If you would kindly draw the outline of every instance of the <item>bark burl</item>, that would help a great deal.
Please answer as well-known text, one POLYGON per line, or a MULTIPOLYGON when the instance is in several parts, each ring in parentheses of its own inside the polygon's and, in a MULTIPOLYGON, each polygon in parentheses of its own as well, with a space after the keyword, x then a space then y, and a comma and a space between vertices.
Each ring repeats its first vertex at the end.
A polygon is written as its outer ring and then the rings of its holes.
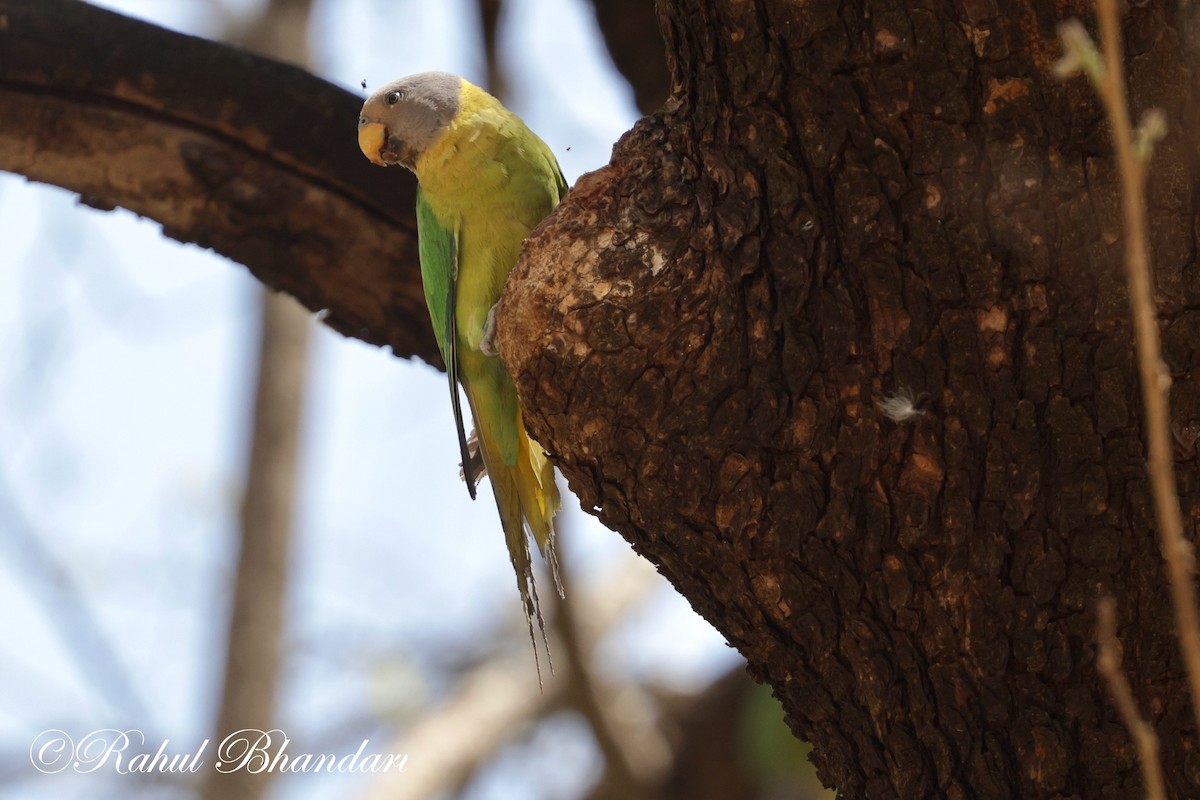
MULTIPOLYGON (((672 98, 622 139, 609 166, 582 179, 561 208, 532 236, 499 315, 500 352, 518 379, 530 429, 554 456, 586 507, 630 541, 746 656, 756 677, 773 685, 797 734, 812 742, 822 777, 850 798, 1134 798, 1142 794, 1133 749, 1096 673, 1093 634, 1095 600, 1108 593, 1118 599, 1125 664, 1141 708, 1162 735, 1170 791, 1175 797, 1200 796, 1200 765, 1146 482, 1138 389, 1123 280, 1114 163, 1101 109, 1084 80, 1061 84, 1048 71, 1060 53, 1054 26, 1067 15, 1093 19, 1087 4, 975 0, 951 3, 662 0, 659 5, 673 81, 672 98), (900 424, 885 418, 876 403, 897 393, 911 393, 922 413, 900 424)), ((1168 365, 1182 505, 1191 537, 1200 508, 1200 285, 1198 281, 1193 100, 1186 21, 1173 2, 1148 2, 1128 8, 1123 22, 1134 111, 1162 106, 1173 129, 1155 154, 1149 185, 1155 274, 1168 365)))

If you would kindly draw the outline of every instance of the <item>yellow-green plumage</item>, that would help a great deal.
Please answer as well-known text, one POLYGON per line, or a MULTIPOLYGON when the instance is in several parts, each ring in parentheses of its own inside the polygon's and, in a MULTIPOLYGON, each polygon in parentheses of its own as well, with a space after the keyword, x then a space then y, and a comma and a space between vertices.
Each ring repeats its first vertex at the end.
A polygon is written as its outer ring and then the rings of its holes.
POLYGON ((556 161, 548 147, 496 99, 462 79, 435 73, 389 84, 366 102, 360 122, 360 145, 371 160, 386 164, 390 156, 414 170, 419 184, 417 211, 423 284, 439 346, 448 368, 468 484, 474 496, 455 382, 463 385, 477 431, 483 461, 492 486, 528 620, 542 625, 526 533, 527 529, 556 574, 553 517, 560 505, 552 468, 539 445, 530 439, 523 423, 514 385, 499 358, 486 354, 485 333, 489 311, 498 300, 527 234, 558 204, 567 189, 556 161), (404 104, 425 103, 389 126, 389 105, 405 113, 404 104), (414 145, 392 131, 410 125, 414 145))

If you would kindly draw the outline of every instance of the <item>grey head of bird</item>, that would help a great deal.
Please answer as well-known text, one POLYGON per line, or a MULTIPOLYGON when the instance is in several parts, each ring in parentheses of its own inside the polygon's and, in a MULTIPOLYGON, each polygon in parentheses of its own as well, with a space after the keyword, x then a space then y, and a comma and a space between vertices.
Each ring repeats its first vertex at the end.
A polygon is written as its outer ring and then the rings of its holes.
POLYGON ((358 135, 360 147, 369 160, 380 166, 400 164, 414 171, 417 159, 435 141, 458 114, 462 82, 458 76, 442 72, 427 72, 404 77, 380 88, 365 101, 359 118, 358 135))

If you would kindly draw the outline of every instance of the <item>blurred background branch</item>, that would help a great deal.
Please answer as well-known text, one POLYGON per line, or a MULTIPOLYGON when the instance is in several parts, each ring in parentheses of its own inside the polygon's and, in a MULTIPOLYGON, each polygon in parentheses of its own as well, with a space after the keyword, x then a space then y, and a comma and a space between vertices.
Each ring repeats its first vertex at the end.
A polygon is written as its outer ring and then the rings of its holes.
POLYGON ((637 106, 644 115, 660 107, 666 99, 670 88, 663 41, 660 30, 654 0, 592 0, 598 26, 614 64, 632 88, 637 106))
MULTIPOLYGON (((259 354, 245 492, 241 509, 238 559, 234 579, 222 692, 212 738, 217 743, 236 730, 274 730, 284 628, 284 599, 289 577, 293 511, 304 399, 310 321, 308 313, 292 298, 261 286, 258 292, 260 307, 259 354)), ((271 0, 244 30, 229 37, 264 55, 305 67, 309 66, 308 42, 312 0, 271 0)), ((221 800, 232 797, 256 800, 265 796, 274 774, 271 770, 223 772, 215 769, 206 771, 201 800, 221 800)))

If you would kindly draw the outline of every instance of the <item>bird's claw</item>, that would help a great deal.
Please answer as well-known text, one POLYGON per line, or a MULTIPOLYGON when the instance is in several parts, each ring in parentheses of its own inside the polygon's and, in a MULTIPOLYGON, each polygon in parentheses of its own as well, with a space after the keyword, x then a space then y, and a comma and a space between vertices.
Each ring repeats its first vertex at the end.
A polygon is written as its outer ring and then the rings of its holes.
POLYGON ((496 326, 495 319, 497 305, 492 306, 487 315, 483 331, 483 336, 480 342, 479 349, 482 354, 489 357, 496 357, 499 355, 495 345, 496 326))

